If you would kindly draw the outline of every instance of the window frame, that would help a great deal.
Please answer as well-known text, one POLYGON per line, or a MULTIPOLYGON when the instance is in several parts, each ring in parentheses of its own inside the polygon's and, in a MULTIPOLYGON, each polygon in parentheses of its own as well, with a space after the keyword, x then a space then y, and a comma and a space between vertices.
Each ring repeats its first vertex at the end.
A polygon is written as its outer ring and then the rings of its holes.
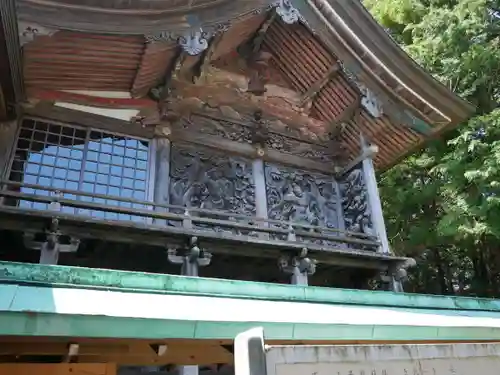
MULTIPOLYGON (((3 172, 3 180, 10 182, 11 175, 20 135, 23 128, 23 124, 27 121, 42 122, 48 125, 53 125, 67 127, 81 130, 85 132, 85 145, 82 151, 85 156, 82 162, 82 167, 80 173, 77 191, 83 191, 82 186, 85 170, 85 166, 88 161, 86 154, 88 151, 88 143, 91 139, 90 136, 93 131, 134 140, 148 142, 147 148, 148 156, 146 168, 145 190, 145 198, 143 202, 154 203, 156 166, 156 143, 154 137, 142 137, 121 132, 116 132, 105 127, 82 125, 75 122, 68 122, 32 115, 26 115, 19 118, 17 122, 17 127, 9 152, 9 157, 3 172)), ((145 223, 152 223, 152 218, 145 218, 145 223)), ((114 195, 109 195, 110 199, 113 199, 114 195)), ((154 206, 151 206, 151 211, 155 210, 154 206)), ((3 189, 7 188, 4 184, 3 189)))

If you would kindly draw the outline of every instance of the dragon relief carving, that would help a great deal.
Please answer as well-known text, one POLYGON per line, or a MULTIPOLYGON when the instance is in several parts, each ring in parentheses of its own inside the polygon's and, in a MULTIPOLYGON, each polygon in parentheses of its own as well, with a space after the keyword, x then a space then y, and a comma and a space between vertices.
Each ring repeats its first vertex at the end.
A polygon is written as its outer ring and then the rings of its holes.
MULTIPOLYGON (((268 214, 269 219, 278 220, 303 225, 331 228, 338 228, 338 215, 337 204, 339 199, 333 178, 325 175, 313 174, 292 168, 273 165, 266 163, 265 168, 268 214)), ((301 238, 302 241, 314 241, 309 238, 301 238)), ((306 232, 307 229, 296 228, 306 232)))
POLYGON ((218 119, 201 116, 196 116, 194 115, 189 119, 184 118, 181 125, 184 130, 195 131, 204 134, 218 136, 233 141, 245 143, 252 143, 252 129, 229 120, 218 119))
MULTIPOLYGON (((342 199, 342 206, 346 231, 361 233, 375 237, 376 237, 373 226, 368 198, 368 194, 365 183, 362 169, 359 165, 358 167, 349 172, 340 183, 340 188, 342 199)), ((356 248, 365 249, 362 245, 356 248)), ((372 247, 368 250, 374 250, 372 247)))
POLYGON ((269 137, 266 143, 267 147, 285 153, 310 159, 316 161, 334 163, 334 157, 327 147, 317 144, 303 141, 277 133, 270 133, 269 137))
MULTIPOLYGON (((223 154, 196 147, 174 144, 171 151, 170 180, 170 203, 188 208, 197 208, 207 210, 215 210, 255 216, 255 188, 252 170, 252 163, 246 159, 234 157, 228 157, 223 154)), ((231 220, 231 216, 214 213, 200 213, 192 212, 190 216, 208 217, 218 219, 231 220)), ((195 228, 208 228, 215 231, 236 233, 224 227, 205 224, 194 224, 195 228)))
POLYGON ((183 118, 180 125, 184 130, 193 131, 209 135, 216 136, 237 142, 254 144, 262 149, 266 148, 320 162, 334 163, 337 157, 333 151, 321 142, 309 140, 301 139, 300 131, 286 127, 281 131, 274 130, 273 120, 264 119, 261 111, 255 111, 251 118, 246 118, 241 121, 206 116, 192 115, 188 118, 183 118))

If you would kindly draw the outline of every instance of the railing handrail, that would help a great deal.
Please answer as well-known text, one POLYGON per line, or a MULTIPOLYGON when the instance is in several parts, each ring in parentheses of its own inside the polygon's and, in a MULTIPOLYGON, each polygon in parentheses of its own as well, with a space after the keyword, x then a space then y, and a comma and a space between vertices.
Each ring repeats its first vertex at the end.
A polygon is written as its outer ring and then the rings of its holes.
POLYGON ((14 198, 29 201, 49 204, 53 202, 58 202, 62 205, 79 209, 84 209, 164 220, 170 220, 180 222, 188 220, 194 223, 217 225, 237 229, 276 234, 288 234, 293 233, 298 236, 315 238, 339 242, 373 246, 379 246, 379 241, 372 236, 361 233, 350 232, 337 229, 263 218, 217 210, 211 210, 163 204, 135 199, 73 190, 5 180, 1 180, 0 183, 4 186, 21 187, 58 193, 89 197, 141 205, 153 209, 129 208, 71 199, 55 196, 47 196, 4 190, 0 191, 0 196, 14 198), (189 213, 198 213, 215 216, 223 216, 230 220, 209 218, 189 215, 189 213), (278 225, 287 229, 261 225, 257 224, 273 224, 278 225), (176 214, 165 210, 181 210, 185 214, 176 214), (233 220, 237 218, 244 219, 248 224, 239 223, 233 220), (338 237, 343 234, 347 237, 338 237))

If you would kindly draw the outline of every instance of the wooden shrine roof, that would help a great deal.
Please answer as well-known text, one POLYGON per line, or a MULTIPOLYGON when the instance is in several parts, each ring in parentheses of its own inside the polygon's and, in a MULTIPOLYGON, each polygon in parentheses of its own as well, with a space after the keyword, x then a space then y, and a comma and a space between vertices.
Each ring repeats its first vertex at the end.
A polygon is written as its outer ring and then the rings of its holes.
POLYGON ((55 91, 60 100, 62 90, 127 91, 135 98, 146 98, 153 89, 169 80, 170 102, 180 103, 183 108, 195 98, 207 107, 228 106, 239 112, 259 107, 267 115, 278 118, 286 125, 300 128, 306 137, 312 136, 324 141, 334 132, 336 143, 331 147, 343 149, 343 163, 356 157, 360 152, 359 133, 380 148, 375 160, 378 169, 386 169, 430 138, 468 118, 474 109, 434 79, 409 58, 373 19, 360 2, 351 0, 305 0, 293 2, 302 16, 301 22, 288 24, 272 14, 267 1, 229 0, 170 1, 134 0, 124 2, 113 0, 18 0, 16 16, 23 45, 23 78, 28 100, 53 100, 55 91), (176 41, 152 42, 145 36, 164 31, 161 25, 168 24, 172 30, 180 33, 196 24, 202 27, 217 28, 226 21, 231 22, 228 30, 213 37, 207 50, 195 56, 181 53, 176 41), (245 55, 243 47, 254 46, 262 34, 258 54, 266 56, 267 91, 262 97, 246 92, 256 56, 245 55), (379 113, 374 114, 361 103, 376 97, 379 113), (35 37, 24 39, 33 29, 37 30, 35 37))

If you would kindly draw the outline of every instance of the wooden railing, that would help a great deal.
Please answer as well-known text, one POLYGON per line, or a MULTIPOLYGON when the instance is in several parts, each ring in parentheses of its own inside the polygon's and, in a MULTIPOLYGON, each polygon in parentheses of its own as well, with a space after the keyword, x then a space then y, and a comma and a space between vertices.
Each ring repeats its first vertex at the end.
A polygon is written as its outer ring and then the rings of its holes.
POLYGON ((154 228, 162 227, 167 230, 170 228, 178 234, 179 229, 185 229, 186 233, 201 232, 226 232, 244 240, 249 237, 264 239, 271 244, 275 241, 279 242, 302 243, 307 247, 311 243, 328 250, 328 248, 341 248, 359 250, 377 251, 380 246, 378 239, 366 234, 344 231, 339 229, 254 217, 231 212, 186 207, 156 203, 129 198, 92 193, 9 181, 0 181, 3 187, 0 191, 3 206, 21 211, 27 211, 34 212, 34 208, 22 207, 21 202, 33 202, 47 204, 46 208, 40 210, 45 212, 50 211, 53 216, 64 215, 87 221, 91 218, 109 223, 116 222, 123 224, 124 220, 106 218, 111 214, 126 215, 131 217, 130 221, 140 222, 144 226, 154 228), (82 200, 83 199, 97 199, 116 202, 118 204, 104 204, 82 200), (139 206, 143 208, 120 207, 117 202, 139 206), (34 194, 22 192, 22 188, 33 190, 34 194), (77 198, 67 198, 68 194, 77 198), (72 208, 71 212, 64 208, 72 208))

